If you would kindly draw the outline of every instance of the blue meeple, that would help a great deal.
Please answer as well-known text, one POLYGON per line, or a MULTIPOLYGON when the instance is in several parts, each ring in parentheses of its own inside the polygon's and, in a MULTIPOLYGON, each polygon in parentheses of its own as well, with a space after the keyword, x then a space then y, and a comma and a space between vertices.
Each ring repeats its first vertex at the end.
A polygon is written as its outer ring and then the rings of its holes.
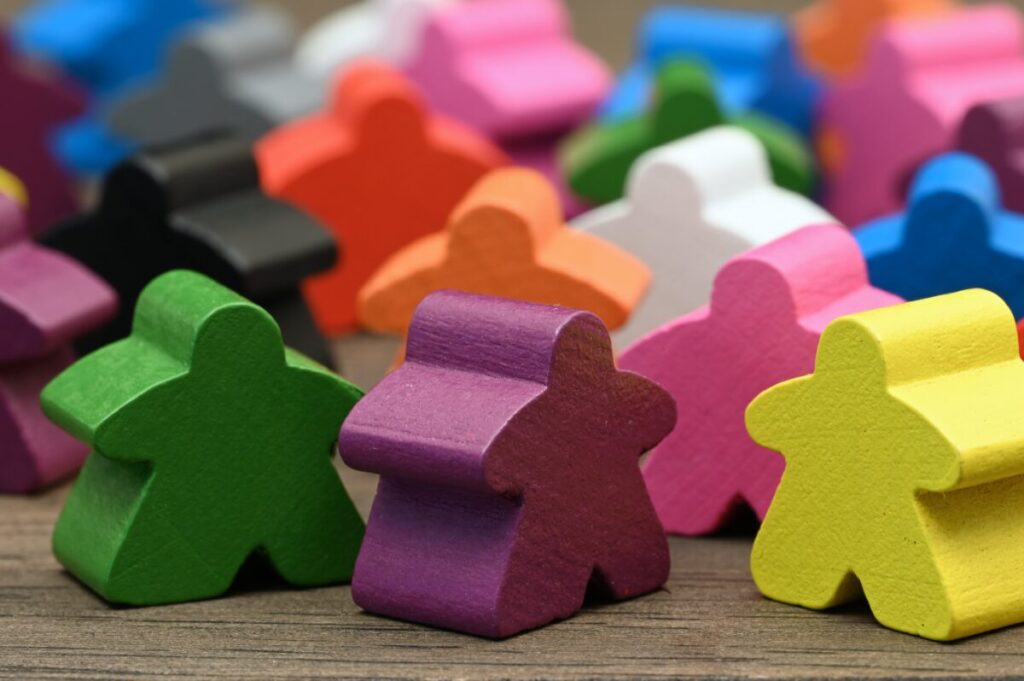
POLYGON ((924 165, 915 178, 905 211, 868 223, 854 231, 867 261, 871 283, 911 301, 970 288, 988 289, 1002 296, 1018 319, 1024 316, 1024 216, 1007 210, 1002 205, 997 180, 990 168, 976 157, 961 153, 951 153, 937 157, 924 165))
POLYGON ((711 71, 716 83, 719 98, 727 115, 735 115, 757 112, 776 119, 809 136, 812 131, 816 106, 821 92, 821 84, 803 65, 795 48, 789 25, 785 19, 775 14, 688 7, 665 6, 652 9, 639 24, 635 61, 621 77, 601 109, 601 118, 609 121, 632 117, 646 108, 655 74, 668 61, 693 58, 711 71))
POLYGON ((230 6, 226 1, 210 0, 48 0, 36 3, 15 19, 12 35, 15 46, 21 52, 55 64, 91 93, 93 104, 88 114, 59 130, 53 144, 66 167, 81 173, 104 172, 130 153, 132 146, 109 131, 101 118, 106 105, 159 70, 167 47, 184 30, 198 22, 222 15, 230 6))

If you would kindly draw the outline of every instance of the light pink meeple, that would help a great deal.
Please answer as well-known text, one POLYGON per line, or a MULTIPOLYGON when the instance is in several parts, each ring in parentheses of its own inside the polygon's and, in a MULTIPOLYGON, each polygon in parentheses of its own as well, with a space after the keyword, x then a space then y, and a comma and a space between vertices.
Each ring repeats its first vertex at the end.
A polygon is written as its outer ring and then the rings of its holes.
POLYGON ((934 155, 953 148, 959 126, 968 110, 976 104, 1024 94, 1024 27, 1016 9, 998 4, 941 14, 934 18, 896 19, 883 26, 876 35, 864 70, 845 83, 836 84, 825 98, 822 109, 827 178, 825 206, 842 222, 853 226, 900 209, 906 184, 918 165, 934 155))
POLYGON ((611 86, 611 71, 596 55, 573 39, 565 7, 557 0, 474 0, 435 7, 426 21, 421 41, 404 70, 420 86, 431 109, 470 125, 501 145, 516 163, 542 172, 559 190, 567 216, 572 217, 586 208, 567 188, 557 161, 558 147, 564 136, 591 117, 611 86))

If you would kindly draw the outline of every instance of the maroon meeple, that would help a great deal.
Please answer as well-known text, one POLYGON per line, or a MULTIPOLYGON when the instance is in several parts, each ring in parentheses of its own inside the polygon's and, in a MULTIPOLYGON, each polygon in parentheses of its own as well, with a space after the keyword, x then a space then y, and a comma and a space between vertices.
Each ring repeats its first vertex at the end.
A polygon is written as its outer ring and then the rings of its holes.
POLYGON ((673 430, 676 415, 673 399, 656 384, 635 374, 616 370, 607 331, 594 315, 582 311, 441 291, 423 300, 411 325, 406 362, 356 405, 343 426, 339 441, 342 458, 353 468, 380 473, 381 479, 353 580, 353 598, 370 612, 490 637, 505 637, 572 615, 581 607, 588 590, 618 600, 657 590, 667 580, 670 564, 668 545, 638 470, 638 458, 673 430))
POLYGON ((988 102, 974 106, 965 116, 958 133, 957 147, 980 158, 989 165, 998 178, 1004 203, 1007 208, 1016 213, 1024 213, 1024 97, 988 102))
POLYGON ((71 81, 38 64, 25 62, 12 53, 5 32, 0 26, 0 166, 19 178, 28 191, 28 224, 32 233, 38 233, 58 220, 77 212, 78 203, 73 182, 51 150, 51 138, 58 125, 75 117, 84 110, 84 96, 71 81))

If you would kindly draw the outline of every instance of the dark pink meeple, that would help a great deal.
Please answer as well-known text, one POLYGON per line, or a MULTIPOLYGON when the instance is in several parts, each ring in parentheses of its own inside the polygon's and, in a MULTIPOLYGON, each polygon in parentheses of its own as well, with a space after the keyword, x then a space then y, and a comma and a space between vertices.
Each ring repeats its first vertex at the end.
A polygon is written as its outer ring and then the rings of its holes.
POLYGON ((0 194, 0 493, 24 493, 33 491, 71 474, 81 465, 87 453, 86 447, 44 417, 39 402, 39 395, 44 386, 74 360, 68 343, 75 337, 113 316, 117 302, 116 295, 107 285, 71 259, 36 244, 29 239, 22 211, 12 199, 0 194))
POLYGON ((15 176, 25 185, 28 195, 28 224, 32 233, 38 233, 76 212, 78 208, 75 186, 71 177, 61 166, 51 149, 51 138, 60 124, 67 122, 85 111, 84 95, 70 80, 46 69, 41 64, 30 64, 19 59, 10 49, 6 35, 0 26, 0 166, 15 176))
POLYGON ((649 454, 642 472, 662 524, 669 534, 702 535, 722 529, 739 506, 746 505, 762 520, 768 511, 785 467, 782 456, 755 443, 747 433, 744 417, 748 405, 759 393, 781 382, 813 372, 818 341, 826 326, 837 317, 902 302, 898 297, 870 286, 864 257, 849 230, 834 224, 806 227, 733 258, 716 274, 710 304, 665 324, 626 349, 619 358, 619 366, 659 382, 675 398, 680 414, 675 430, 649 454))
POLYGON ((580 608, 589 589, 616 600, 655 591, 667 580, 670 564, 668 545, 638 470, 638 458, 668 434, 676 424, 673 398, 650 380, 615 368, 607 330, 595 316, 580 311, 449 292, 431 294, 418 308, 410 330, 406 362, 356 405, 342 428, 339 443, 342 458, 352 467, 382 475, 352 584, 354 601, 371 612, 489 637, 504 637, 573 615, 580 608))

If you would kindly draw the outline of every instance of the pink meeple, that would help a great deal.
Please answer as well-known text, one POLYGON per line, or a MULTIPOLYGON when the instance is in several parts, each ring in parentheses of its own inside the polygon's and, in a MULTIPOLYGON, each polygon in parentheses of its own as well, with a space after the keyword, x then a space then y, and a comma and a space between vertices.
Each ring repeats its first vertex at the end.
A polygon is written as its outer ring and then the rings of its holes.
POLYGON ((0 195, 0 330, 0 435, 0 493, 28 493, 58 480, 77 470, 87 455, 86 447, 52 423, 44 416, 39 403, 39 394, 48 382, 74 361, 69 341, 113 316, 117 303, 116 295, 105 283, 70 258, 35 244, 28 236, 23 212, 13 199, 0 195))
POLYGON ((665 530, 672 534, 701 535, 720 530, 740 504, 746 504, 762 519, 767 512, 785 465, 781 456, 754 443, 745 430, 744 414, 747 406, 760 392, 782 381, 812 372, 819 338, 826 325, 839 316, 903 302, 899 298, 869 285, 865 263, 854 238, 838 224, 806 227, 735 258, 722 267, 716 278, 710 304, 667 324, 627 348, 619 359, 619 368, 643 375, 663 386, 677 401, 678 421, 674 431, 651 452, 643 468, 644 479, 665 530))

